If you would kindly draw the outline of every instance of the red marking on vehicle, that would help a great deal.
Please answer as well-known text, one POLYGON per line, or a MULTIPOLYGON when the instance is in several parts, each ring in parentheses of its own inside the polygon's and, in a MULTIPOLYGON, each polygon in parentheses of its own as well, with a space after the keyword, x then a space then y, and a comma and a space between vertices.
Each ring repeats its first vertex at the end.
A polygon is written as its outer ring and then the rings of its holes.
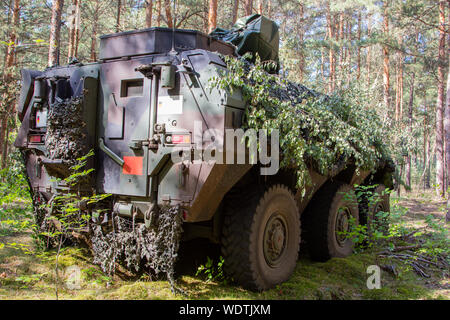
POLYGON ((123 174, 136 175, 143 175, 143 157, 124 156, 123 158, 124 162, 123 169, 123 174))
POLYGON ((39 135, 30 135, 29 138, 29 142, 32 143, 41 143, 42 139, 41 141, 41 136, 39 135))

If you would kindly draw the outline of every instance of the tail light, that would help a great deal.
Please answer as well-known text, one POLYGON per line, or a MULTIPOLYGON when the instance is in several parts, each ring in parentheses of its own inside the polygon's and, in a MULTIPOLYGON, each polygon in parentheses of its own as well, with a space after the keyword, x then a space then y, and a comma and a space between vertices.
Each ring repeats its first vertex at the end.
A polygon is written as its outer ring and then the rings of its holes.
POLYGON ((184 221, 187 219, 188 215, 188 211, 184 209, 182 211, 182 217, 184 221))
POLYGON ((42 143, 43 141, 43 136, 41 135, 30 135, 29 138, 29 143, 42 143))

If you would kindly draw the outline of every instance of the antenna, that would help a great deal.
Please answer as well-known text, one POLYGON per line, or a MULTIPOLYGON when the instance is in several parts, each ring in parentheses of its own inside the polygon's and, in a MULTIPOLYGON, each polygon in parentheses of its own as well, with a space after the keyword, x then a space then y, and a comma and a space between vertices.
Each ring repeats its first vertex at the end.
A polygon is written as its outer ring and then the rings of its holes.
POLYGON ((169 54, 174 55, 178 54, 177 53, 175 49, 175 34, 176 16, 176 0, 173 0, 173 15, 172 32, 172 47, 170 52, 169 53, 169 54))

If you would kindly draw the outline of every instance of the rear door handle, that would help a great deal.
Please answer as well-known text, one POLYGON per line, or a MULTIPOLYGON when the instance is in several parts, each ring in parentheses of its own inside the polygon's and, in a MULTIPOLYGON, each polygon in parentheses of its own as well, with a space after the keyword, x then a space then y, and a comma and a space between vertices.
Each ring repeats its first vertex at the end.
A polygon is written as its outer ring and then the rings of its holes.
POLYGON ((121 158, 105 145, 104 142, 103 138, 100 138, 99 141, 99 145, 100 149, 104 152, 115 162, 122 167, 123 167, 124 163, 124 160, 121 158))

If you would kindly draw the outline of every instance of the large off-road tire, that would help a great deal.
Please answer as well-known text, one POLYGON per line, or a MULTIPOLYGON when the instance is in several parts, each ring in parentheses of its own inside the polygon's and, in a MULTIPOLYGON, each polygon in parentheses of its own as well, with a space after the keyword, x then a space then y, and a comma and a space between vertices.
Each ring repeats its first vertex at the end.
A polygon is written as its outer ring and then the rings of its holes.
POLYGON ((359 213, 357 200, 353 188, 347 184, 337 183, 331 183, 318 191, 310 206, 311 210, 308 214, 307 233, 307 242, 311 259, 319 261, 325 261, 334 257, 345 257, 350 255, 353 250, 353 243, 350 237, 345 235, 351 230, 351 217, 353 217, 354 223, 357 224, 359 220, 359 213))
POLYGON ((258 291, 265 290, 285 281, 291 276, 297 263, 300 241, 300 221, 298 209, 292 192, 285 185, 274 185, 264 192, 249 190, 232 194, 226 199, 224 224, 222 231, 222 253, 224 257, 224 265, 225 273, 245 288, 258 291))
POLYGON ((390 194, 386 192, 386 188, 383 184, 379 184, 373 191, 373 195, 371 201, 369 200, 367 196, 363 196, 359 201, 360 223, 367 226, 367 232, 369 239, 371 239, 375 230, 381 232, 385 235, 387 235, 389 231, 389 218, 388 218, 390 211, 390 194), (381 212, 387 213, 382 215, 381 212))

